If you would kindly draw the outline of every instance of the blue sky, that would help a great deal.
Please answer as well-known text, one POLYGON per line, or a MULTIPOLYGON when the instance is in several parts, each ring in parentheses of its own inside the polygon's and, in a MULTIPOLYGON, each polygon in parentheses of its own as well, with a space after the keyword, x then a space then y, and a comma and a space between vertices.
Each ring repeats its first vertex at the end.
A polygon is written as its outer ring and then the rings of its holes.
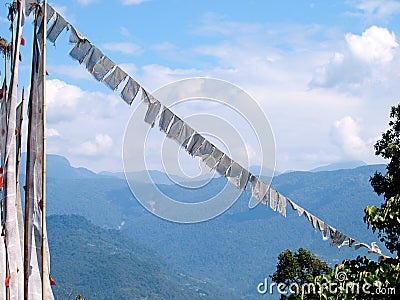
MULTIPOLYGON (((351 1, 171 1, 167 0, 77 1, 49 1, 60 13, 84 35, 147 89, 153 90, 176 80, 197 76, 209 76, 228 81, 242 88, 254 98, 267 115, 274 133, 276 146, 276 162, 278 170, 306 170, 328 163, 351 160, 363 160, 369 163, 382 162, 374 156, 373 145, 387 126, 390 106, 399 102, 400 90, 400 64, 399 29, 400 1, 355 0, 351 1)), ((106 170, 117 171, 122 169, 121 152, 123 135, 132 110, 118 96, 96 81, 80 66, 67 55, 72 46, 67 43, 69 33, 63 32, 54 46, 48 46, 48 101, 49 127, 48 151, 68 157, 74 166, 83 166, 97 171, 106 170)), ((23 32, 28 44, 22 49, 23 59, 20 87, 29 85, 30 38, 32 34, 32 20, 28 20, 23 32)), ((0 15, 0 36, 9 37, 6 9, 0 15)), ((255 151, 250 159, 255 165, 259 154, 255 151)), ((160 150, 155 144, 149 153, 155 153, 160 150)), ((150 168, 162 168, 155 160, 150 168)))

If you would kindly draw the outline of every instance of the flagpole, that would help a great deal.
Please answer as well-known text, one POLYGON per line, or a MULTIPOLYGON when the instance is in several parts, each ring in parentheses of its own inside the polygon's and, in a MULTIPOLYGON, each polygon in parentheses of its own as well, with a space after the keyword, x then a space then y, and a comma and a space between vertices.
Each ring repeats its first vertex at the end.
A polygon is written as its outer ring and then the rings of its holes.
POLYGON ((43 16, 42 51, 42 86, 43 104, 42 108, 43 134, 43 141, 42 182, 42 300, 46 300, 47 282, 48 278, 49 278, 47 262, 47 238, 46 231, 47 233, 46 224, 46 51, 47 17, 47 1, 43 0, 43 6, 42 10, 43 16))

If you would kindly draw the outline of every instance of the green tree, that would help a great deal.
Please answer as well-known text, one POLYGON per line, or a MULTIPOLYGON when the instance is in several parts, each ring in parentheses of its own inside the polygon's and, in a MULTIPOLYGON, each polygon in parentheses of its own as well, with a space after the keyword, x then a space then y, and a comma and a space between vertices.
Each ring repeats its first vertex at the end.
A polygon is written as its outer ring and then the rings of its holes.
POLYGON ((346 260, 336 266, 334 273, 321 276, 315 279, 320 283, 329 283, 341 288, 332 290, 324 289, 321 297, 328 299, 397 299, 400 292, 400 261, 398 257, 400 248, 399 238, 400 228, 400 104, 391 108, 389 126, 390 128, 382 134, 382 138, 375 144, 375 154, 389 160, 386 169, 387 171, 385 175, 377 171, 370 179, 371 184, 378 195, 383 195, 384 201, 379 208, 376 206, 366 206, 364 220, 374 231, 378 230, 378 235, 380 239, 391 253, 397 254, 397 258, 381 259, 377 262, 366 257, 358 257, 353 260, 346 260), (338 276, 339 273, 344 276, 338 276))
MULTIPOLYGON (((301 287, 305 284, 314 283, 314 279, 319 276, 330 274, 332 273, 332 269, 328 266, 326 262, 320 260, 312 253, 306 249, 300 248, 296 253, 289 249, 281 253, 278 257, 278 262, 276 271, 271 277, 273 281, 279 284, 283 284, 287 287, 294 287, 290 289, 297 292, 286 296, 281 294, 281 299, 302 299, 304 291, 301 287)), ((314 299, 310 294, 308 299, 314 299)), ((315 299, 319 299, 315 293, 315 299)))
POLYGON ((288 286, 293 283, 300 285, 307 283, 313 283, 318 287, 317 293, 301 291, 286 298, 291 299, 398 299, 400 292, 400 261, 399 257, 400 243, 399 239, 400 229, 400 104, 391 108, 389 125, 389 129, 382 134, 382 138, 375 144, 375 154, 388 160, 385 174, 377 172, 370 178, 370 182, 376 193, 383 196, 384 201, 379 208, 373 205, 365 208, 364 222, 374 231, 378 230, 378 236, 392 254, 397 254, 396 258, 379 259, 378 261, 372 260, 364 256, 351 260, 346 260, 335 266, 334 271, 324 268, 320 269, 320 273, 311 271, 310 265, 315 263, 315 256, 310 252, 300 255, 303 259, 299 260, 299 254, 293 254, 291 250, 287 250, 279 255, 278 260, 277 271, 271 276, 274 281, 283 283, 288 286))
POLYGON ((385 200, 381 207, 371 206, 366 206, 364 220, 371 227, 374 232, 377 228, 380 241, 384 242, 389 251, 398 255, 400 250, 400 243, 399 239, 400 231, 400 104, 391 108, 389 125, 390 127, 386 132, 382 134, 382 138, 375 144, 375 154, 390 160, 386 166, 387 171, 384 175, 378 172, 370 179, 371 184, 378 195, 383 195, 385 200))

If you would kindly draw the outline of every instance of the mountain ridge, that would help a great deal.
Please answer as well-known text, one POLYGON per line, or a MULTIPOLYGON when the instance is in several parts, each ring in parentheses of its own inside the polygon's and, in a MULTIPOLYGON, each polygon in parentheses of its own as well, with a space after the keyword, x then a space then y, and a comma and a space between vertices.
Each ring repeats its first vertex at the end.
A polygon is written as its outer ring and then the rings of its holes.
POLYGON ((82 295, 86 298, 92 297, 97 300, 108 299, 193 299, 199 300, 204 299, 220 299, 233 298, 233 296, 220 291, 209 283, 195 279, 183 273, 173 270, 162 258, 159 254, 137 243, 117 230, 103 229, 94 225, 82 216, 72 215, 54 215, 48 217, 48 234, 52 261, 51 268, 52 276, 58 283, 53 289, 56 299, 66 299, 69 293, 82 295))
MULTIPOLYGON (((209 221, 196 224, 177 224, 160 219, 143 208, 132 193, 125 180, 99 175, 94 177, 76 179, 48 178, 48 214, 80 214, 99 226, 106 228, 121 228, 122 232, 149 248, 156 249, 166 262, 194 277, 206 281, 243 298, 257 299, 256 284, 273 273, 278 254, 287 249, 297 249, 302 247, 310 250, 332 265, 346 258, 356 257, 360 252, 350 248, 342 248, 340 252, 330 247, 312 227, 304 216, 300 217, 288 205, 286 218, 260 204, 255 209, 249 209, 247 205, 250 197, 249 191, 244 192, 233 206, 222 215, 209 221)), ((385 172, 385 165, 370 165, 352 169, 333 171, 311 172, 298 171, 273 177, 272 186, 310 212, 346 234, 360 241, 370 243, 379 239, 367 228, 362 219, 365 205, 380 204, 381 200, 373 191, 369 183, 369 179, 375 171, 385 172)), ((226 178, 220 177, 211 181, 204 189, 183 189, 176 185, 157 185, 158 190, 180 201, 198 202, 208 198, 227 182, 226 178)), ((149 189, 149 185, 138 183, 132 188, 145 190, 147 199, 157 197, 157 192, 149 189)), ((385 255, 385 248, 378 242, 385 255)), ((232 185, 227 186, 235 189, 232 185)))

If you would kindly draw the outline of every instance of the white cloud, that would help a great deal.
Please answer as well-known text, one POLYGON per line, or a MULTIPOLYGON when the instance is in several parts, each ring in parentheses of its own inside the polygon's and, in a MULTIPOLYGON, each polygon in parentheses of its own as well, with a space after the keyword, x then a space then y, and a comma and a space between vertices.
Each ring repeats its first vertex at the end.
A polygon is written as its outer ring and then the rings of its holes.
POLYGON ((121 143, 125 127, 130 114, 131 110, 117 94, 111 93, 91 92, 76 86, 57 79, 47 81, 48 135, 54 138, 48 139, 48 146, 49 152, 62 155, 68 157, 74 166, 84 166, 96 171, 108 169, 118 171, 122 169, 121 160, 121 143), (96 159, 88 159, 94 155, 96 159))
POLYGON ((383 88, 394 87, 390 82, 395 78, 399 77, 398 72, 394 71, 400 66, 399 58, 400 58, 399 48, 394 33, 385 28, 381 28, 376 26, 372 26, 364 31, 361 35, 357 35, 350 33, 346 34, 345 41, 346 42, 340 52, 336 52, 329 60, 328 63, 319 66, 315 68, 313 77, 310 83, 311 88, 319 87, 336 88, 346 92, 357 93, 372 94, 377 87, 383 88))
POLYGON ((120 34, 125 37, 127 38, 131 38, 132 36, 128 28, 127 28, 123 26, 121 26, 120 29, 120 34))
POLYGON ((111 137, 107 134, 96 134, 95 138, 92 140, 86 141, 82 143, 77 147, 70 150, 71 153, 79 155, 88 156, 98 156, 101 154, 105 154, 112 147, 113 143, 113 141, 111 137))
POLYGON ((125 54, 136 55, 140 54, 143 52, 141 48, 137 45, 133 43, 127 42, 113 42, 109 43, 104 43, 102 46, 104 49, 117 52, 121 52, 125 54))
POLYGON ((208 35, 226 35, 224 36, 232 35, 236 35, 239 33, 245 33, 250 34, 260 29, 261 26, 259 24, 239 22, 234 22, 226 20, 223 16, 215 13, 208 13, 203 16, 202 22, 202 26, 201 26, 192 31, 197 34, 208 35))
POLYGON ((346 34, 346 41, 350 51, 353 56, 362 60, 368 63, 385 63, 389 62, 393 60, 394 50, 399 46, 394 33, 385 28, 381 28, 376 26, 372 26, 363 32, 361 36, 350 33, 346 34))
MULTIPOLYGON (((377 136, 384 127, 388 109, 395 99, 388 96, 398 87, 393 75, 398 73, 391 64, 383 62, 391 51, 386 48, 371 58, 371 64, 351 53, 345 39, 340 40, 336 39, 321 43, 312 38, 315 32, 323 33, 321 28, 301 28, 297 26, 292 27, 288 26, 268 27, 267 32, 262 28, 251 34, 239 33, 232 38, 210 44, 204 44, 193 49, 203 59, 208 56, 213 59, 213 64, 208 68, 176 69, 155 64, 142 67, 139 80, 147 87, 156 88, 172 81, 192 76, 210 76, 230 81, 245 89, 259 102, 269 118, 276 138, 277 155, 277 167, 279 171, 290 169, 310 169, 317 166, 355 157, 360 153, 366 162, 377 162, 373 152, 372 144, 363 141, 354 128, 362 131, 368 142, 370 137, 377 136), (332 144, 332 124, 349 114, 358 120, 374 120, 369 122, 356 123, 349 138, 345 136, 343 128, 351 128, 351 122, 342 121, 335 132, 341 137, 340 149, 332 144), (311 79, 314 75, 314 86, 335 87, 340 85, 341 89, 309 89, 311 79), (383 82, 376 88, 369 78, 370 73, 375 81, 383 77, 393 79, 383 82), (283 50, 279 46, 282 42, 288 46, 283 50), (321 66, 324 61, 331 61, 328 65, 321 66), (344 89, 354 92, 343 93, 344 89), (313 75, 316 69, 321 73, 313 75), (364 83, 369 89, 362 89, 364 83), (383 100, 373 104, 376 99, 383 100), (299 33, 308 32, 306 36, 299 33)), ((392 62, 398 60, 394 48, 392 62)), ((367 37, 377 37, 373 34, 368 33, 367 37)), ((384 37, 393 36, 383 34, 384 37)), ((172 45, 165 44, 166 48, 172 45)))
POLYGON ((125 5, 137 5, 147 1, 150 1, 148 0, 122 0, 122 4, 125 5))
POLYGON ((57 79, 52 80, 47 80, 47 104, 48 120, 51 122, 57 122, 61 121, 68 120, 74 117, 76 107, 79 100, 82 94, 82 90, 78 87, 67 84, 64 82, 57 79))
POLYGON ((81 115, 89 115, 101 118, 111 118, 117 115, 115 108, 117 104, 120 101, 118 95, 104 94, 97 92, 91 92, 83 90, 77 86, 69 84, 58 79, 47 80, 47 93, 48 121, 55 124, 62 122, 71 121, 81 115))
POLYGON ((347 157, 355 159, 362 159, 367 152, 367 144, 360 136, 360 130, 359 125, 351 116, 347 116, 339 120, 335 121, 332 127, 331 136, 333 143, 339 146, 343 152, 343 154, 347 157))
POLYGON ((76 0, 76 2, 80 3, 78 4, 86 5, 97 2, 97 0, 76 0))
POLYGON ((96 2, 98 0, 77 0, 78 3, 85 5, 96 2))
MULTIPOLYGON (((307 169, 343 159, 363 155, 362 159, 368 162, 375 161, 372 147, 369 143, 369 137, 375 137, 385 128, 388 108, 394 99, 390 95, 400 93, 396 66, 400 66, 398 50, 387 43, 393 35, 380 30, 360 35, 348 42, 345 38, 328 40, 321 43, 320 39, 325 33, 322 27, 314 26, 282 25, 276 26, 255 24, 254 31, 249 30, 233 32, 241 23, 230 24, 223 20, 220 26, 228 26, 221 31, 225 34, 223 39, 206 42, 182 49, 179 44, 163 43, 152 48, 159 51, 177 49, 183 56, 193 58, 189 68, 165 66, 160 64, 142 65, 122 64, 123 68, 148 90, 156 89, 172 81, 194 76, 210 76, 233 82, 252 95, 265 111, 271 123, 276 138, 278 170, 297 169, 307 169), (371 37, 375 43, 386 47, 376 47, 374 55, 370 56, 350 50, 349 43, 368 45, 371 37), (359 89, 363 93, 349 93, 359 89), (385 62, 392 54, 391 63, 385 62), (352 116, 349 120, 345 119, 346 114, 352 116), (309 86, 326 88, 310 89, 309 86), (314 85, 309 84, 312 77, 314 85)), ((121 168, 121 141, 130 112, 129 108, 114 94, 94 93, 60 81, 49 82, 53 89, 53 98, 61 103, 49 103, 50 126, 60 132, 59 143, 49 143, 56 153, 68 156, 74 165, 86 166, 96 170, 121 168), (93 132, 100 133, 105 136, 97 138, 93 132), (112 143, 107 139, 106 135, 112 138, 112 143), (96 159, 89 158, 95 155, 96 159)), ((151 151, 159 153, 158 145, 152 145, 151 151)), ((146 123, 134 130, 147 130, 146 123)), ((197 110, 193 108, 187 114, 197 114, 197 110)), ((218 28, 218 20, 210 24, 218 28)), ((217 98, 224 91, 216 91, 217 98)), ((251 151, 252 157, 257 156, 256 151, 251 151)), ((154 162, 148 164, 153 167, 154 162)))
POLYGON ((68 78, 79 79, 92 80, 93 78, 82 65, 48 65, 49 74, 54 77, 56 77, 52 75, 60 75, 64 78, 66 76, 70 77, 68 78))
POLYGON ((368 20, 385 19, 397 14, 400 13, 400 2, 395 0, 351 0, 346 2, 358 10, 358 12, 349 14, 352 15, 360 16, 368 20))
POLYGON ((52 128, 48 128, 46 132, 47 132, 47 136, 50 137, 60 137, 60 134, 56 129, 52 128))

